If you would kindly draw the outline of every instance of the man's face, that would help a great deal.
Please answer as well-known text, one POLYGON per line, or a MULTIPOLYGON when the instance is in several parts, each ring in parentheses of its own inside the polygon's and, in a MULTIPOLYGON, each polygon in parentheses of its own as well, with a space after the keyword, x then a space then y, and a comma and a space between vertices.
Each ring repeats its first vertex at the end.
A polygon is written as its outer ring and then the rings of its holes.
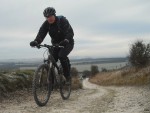
POLYGON ((55 22, 55 17, 56 16, 52 15, 48 17, 46 17, 46 18, 49 23, 52 24, 55 22))

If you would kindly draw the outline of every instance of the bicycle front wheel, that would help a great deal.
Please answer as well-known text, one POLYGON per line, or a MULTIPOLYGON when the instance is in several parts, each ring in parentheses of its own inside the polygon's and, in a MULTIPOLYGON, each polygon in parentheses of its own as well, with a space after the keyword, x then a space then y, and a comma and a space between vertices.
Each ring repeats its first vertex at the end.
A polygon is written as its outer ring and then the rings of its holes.
POLYGON ((49 83, 52 83, 49 78, 50 77, 49 73, 50 75, 50 72, 48 64, 43 64, 39 66, 35 72, 35 74, 33 78, 33 84, 32 88, 33 86, 33 91, 34 99, 37 105, 41 106, 45 106, 47 103, 50 97, 51 92, 52 88, 51 86, 53 86, 49 83))

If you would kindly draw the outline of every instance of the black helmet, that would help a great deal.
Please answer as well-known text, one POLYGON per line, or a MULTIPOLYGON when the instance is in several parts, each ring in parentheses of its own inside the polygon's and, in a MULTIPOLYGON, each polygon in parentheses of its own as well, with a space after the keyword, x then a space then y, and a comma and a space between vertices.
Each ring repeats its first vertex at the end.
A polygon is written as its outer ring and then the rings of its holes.
POLYGON ((56 12, 54 8, 52 7, 48 7, 44 10, 43 15, 46 17, 48 17, 52 15, 55 15, 56 12))

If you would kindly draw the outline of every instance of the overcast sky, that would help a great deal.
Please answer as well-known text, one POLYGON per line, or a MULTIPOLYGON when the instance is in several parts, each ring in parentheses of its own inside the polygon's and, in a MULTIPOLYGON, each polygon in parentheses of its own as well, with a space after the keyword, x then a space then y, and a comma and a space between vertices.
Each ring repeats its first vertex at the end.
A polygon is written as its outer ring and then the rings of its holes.
MULTIPOLYGON (((138 39, 143 39, 145 43, 150 43, 150 0, 79 0, 81 1, 73 0, 1 0, 0 3, 0 59, 7 59, 38 58, 42 58, 44 49, 39 50, 35 48, 31 48, 29 45, 30 41, 34 40, 36 36, 41 25, 45 20, 43 16, 43 11, 46 7, 50 6, 56 8, 56 15, 64 15, 69 21, 74 30, 75 36, 74 35, 75 45, 74 49, 69 56, 72 58, 95 57, 126 57, 128 54, 129 48, 132 43, 138 39)), ((51 44, 51 40, 48 34, 43 43, 51 44)))

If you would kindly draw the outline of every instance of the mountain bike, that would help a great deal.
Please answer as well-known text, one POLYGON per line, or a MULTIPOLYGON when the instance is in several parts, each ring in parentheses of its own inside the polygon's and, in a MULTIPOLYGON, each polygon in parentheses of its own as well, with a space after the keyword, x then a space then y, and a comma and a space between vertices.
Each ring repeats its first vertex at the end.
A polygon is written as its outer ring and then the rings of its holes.
POLYGON ((70 97, 71 91, 71 76, 70 79, 66 81, 66 78, 64 77, 63 70, 61 64, 58 65, 58 64, 55 60, 52 54, 54 48, 63 48, 63 46, 56 45, 58 46, 49 45, 43 44, 45 45, 37 45, 37 48, 43 48, 41 47, 47 48, 48 52, 48 58, 46 59, 44 59, 44 63, 38 66, 38 67, 35 72, 33 79, 32 87, 33 91, 34 99, 37 105, 40 106, 45 106, 47 103, 50 97, 52 91, 54 91, 54 89, 58 89, 60 92, 62 99, 66 100, 67 99, 70 97))

